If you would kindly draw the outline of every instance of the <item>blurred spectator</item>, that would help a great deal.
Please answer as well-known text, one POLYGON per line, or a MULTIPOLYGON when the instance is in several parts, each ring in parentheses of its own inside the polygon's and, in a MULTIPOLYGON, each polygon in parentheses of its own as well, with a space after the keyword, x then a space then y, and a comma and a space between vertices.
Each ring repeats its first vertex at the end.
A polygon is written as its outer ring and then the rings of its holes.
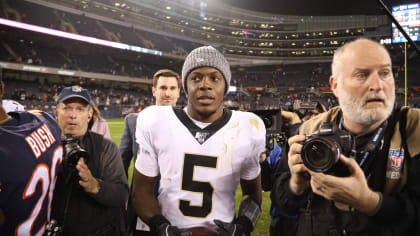
POLYGON ((93 116, 90 120, 88 125, 88 129, 94 132, 104 135, 104 137, 111 138, 109 127, 107 121, 102 117, 100 112, 96 105, 92 101, 91 105, 93 110, 93 116))

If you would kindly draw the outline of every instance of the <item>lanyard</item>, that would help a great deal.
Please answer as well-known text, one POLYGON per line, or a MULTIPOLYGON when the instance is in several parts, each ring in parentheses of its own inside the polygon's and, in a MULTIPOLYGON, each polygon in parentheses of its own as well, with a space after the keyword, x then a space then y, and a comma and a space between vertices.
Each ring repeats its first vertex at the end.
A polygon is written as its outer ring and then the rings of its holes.
MULTIPOLYGON (((359 165, 361 168, 366 161, 368 157, 377 147, 384 134, 384 132, 388 124, 388 122, 386 119, 377 130, 370 140, 366 146, 364 151, 362 152, 363 154, 363 156, 359 164, 359 165)), ((339 128, 342 129, 343 129, 343 119, 342 117, 339 124, 339 128)))

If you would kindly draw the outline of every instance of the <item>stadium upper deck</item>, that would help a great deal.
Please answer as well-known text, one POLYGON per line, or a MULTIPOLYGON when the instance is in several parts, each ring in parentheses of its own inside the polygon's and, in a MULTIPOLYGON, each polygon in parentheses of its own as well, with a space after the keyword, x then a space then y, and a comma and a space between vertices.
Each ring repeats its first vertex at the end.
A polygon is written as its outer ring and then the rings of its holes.
POLYGON ((34 3, 104 21, 110 22, 115 25, 133 28, 157 34, 163 37, 181 40, 180 47, 186 49, 184 56, 190 49, 189 44, 195 42, 214 45, 226 54, 234 64, 240 59, 240 63, 250 64, 297 63, 330 60, 333 52, 336 48, 349 40, 362 36, 378 39, 386 38, 390 35, 389 20, 383 15, 331 16, 303 16, 275 15, 236 8, 217 1, 200 1, 178 0, 174 1, 162 0, 155 1, 149 0, 117 0, 90 1, 80 0, 26 0, 34 3))

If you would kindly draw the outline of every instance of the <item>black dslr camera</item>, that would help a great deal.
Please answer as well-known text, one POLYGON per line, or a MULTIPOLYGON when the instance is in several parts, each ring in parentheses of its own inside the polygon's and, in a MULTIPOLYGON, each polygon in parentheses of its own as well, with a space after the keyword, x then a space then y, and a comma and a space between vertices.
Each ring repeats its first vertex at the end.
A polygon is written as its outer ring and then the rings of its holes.
POLYGON ((306 140, 302 144, 301 159, 305 166, 309 169, 316 172, 321 172, 341 177, 349 176, 350 174, 347 167, 340 161, 340 153, 348 157, 352 154, 354 141, 352 137, 349 133, 339 129, 337 126, 331 123, 323 123, 317 132, 306 136, 306 140))
POLYGON ((89 155, 87 151, 81 147, 78 143, 78 139, 71 136, 72 135, 65 134, 63 140, 62 140, 64 148, 64 163, 63 163, 65 168, 69 173, 69 178, 74 178, 76 181, 80 180, 77 169, 75 168, 77 164, 81 157, 83 157, 86 163, 89 157, 89 155))

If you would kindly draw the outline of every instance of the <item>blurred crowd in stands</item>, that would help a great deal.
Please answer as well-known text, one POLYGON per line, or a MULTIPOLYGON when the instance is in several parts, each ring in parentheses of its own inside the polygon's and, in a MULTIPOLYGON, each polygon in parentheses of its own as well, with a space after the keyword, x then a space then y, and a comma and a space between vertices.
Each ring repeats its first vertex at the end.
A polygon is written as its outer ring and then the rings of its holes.
MULTIPOLYGON (((298 112, 303 114, 305 109, 301 109, 302 104, 307 104, 311 102, 317 102, 329 109, 337 105, 337 101, 332 94, 318 93, 318 89, 305 89, 301 90, 297 89, 288 93, 285 89, 276 94, 260 92, 243 92, 239 91, 229 93, 225 99, 225 106, 233 109, 246 110, 258 110, 281 109, 298 112)), ((82 85, 89 90, 92 95, 94 103, 98 106, 105 118, 115 118, 122 117, 129 113, 136 112, 147 106, 154 104, 153 97, 150 89, 148 90, 137 88, 129 88, 118 83, 113 83, 113 87, 108 87, 97 83, 86 83, 82 85)), ((70 84, 50 82, 46 79, 39 79, 32 81, 24 81, 6 77, 4 80, 7 85, 5 93, 5 98, 14 100, 24 105, 25 109, 41 109, 47 111, 51 111, 55 105, 55 100, 62 88, 70 84)), ((420 103, 420 96, 411 95, 408 99, 408 105, 415 107, 419 107, 420 103)), ((396 97, 399 104, 404 104, 404 96, 398 92, 396 97)), ((186 105, 185 97, 183 94, 177 104, 181 106, 186 105)))
MULTIPOLYGON (((183 56, 201 44, 164 36, 95 19, 82 15, 72 14, 25 1, 0 1, 0 17, 68 32, 162 51, 170 56, 161 57, 80 42, 17 29, 0 25, 0 61, 4 61, 72 70, 146 79, 151 80, 152 76, 158 69, 167 68, 179 71, 182 66, 183 56)), ((298 110, 300 103, 316 101, 328 108, 335 106, 337 102, 329 90, 330 62, 325 63, 312 63, 246 67, 232 66, 232 85, 237 87, 237 92, 232 92, 225 98, 227 107, 244 110, 278 109, 298 110)), ((6 76, 4 79, 7 84, 6 96, 23 104, 26 109, 39 109, 51 111, 58 93, 65 86, 79 84, 88 89, 92 95, 93 99, 105 118, 120 117, 154 103, 149 84, 141 87, 115 81, 107 83, 81 78, 70 80, 64 77, 52 81, 40 75, 30 75, 31 79, 23 79, 18 76, 6 76)), ((398 104, 404 104, 403 78, 404 74, 401 66, 395 66, 397 97, 398 104)), ((420 105, 420 91, 409 89, 408 105, 415 107, 420 105)), ((409 78, 416 78, 420 73, 420 69, 416 67, 412 71, 408 71, 409 78)), ((420 86, 420 82, 409 80, 408 86, 420 86)), ((182 95, 178 105, 185 105, 185 99, 182 95)))
POLYGON ((125 26, 118 25, 86 17, 85 14, 79 15, 74 14, 50 8, 36 4, 24 1, 1 1, 0 6, 6 10, 0 12, 1 17, 49 28, 67 32, 106 40, 121 43, 162 51, 175 55, 185 56, 191 50, 201 45, 201 44, 176 39, 167 37, 153 33, 125 26))
MULTIPOLYGON (((117 84, 111 88, 102 86, 96 83, 97 84, 84 84, 83 86, 89 90, 92 96, 93 101, 103 113, 104 117, 109 118, 121 117, 129 113, 136 112, 138 108, 150 105, 153 98, 151 92, 137 88, 128 89, 121 87, 117 84)), ((51 112, 56 103, 56 99, 60 91, 67 85, 64 83, 51 83, 47 80, 25 81, 11 79, 6 77, 4 80, 7 85, 5 93, 5 98, 14 100, 24 105, 25 109, 39 109, 51 112)))

